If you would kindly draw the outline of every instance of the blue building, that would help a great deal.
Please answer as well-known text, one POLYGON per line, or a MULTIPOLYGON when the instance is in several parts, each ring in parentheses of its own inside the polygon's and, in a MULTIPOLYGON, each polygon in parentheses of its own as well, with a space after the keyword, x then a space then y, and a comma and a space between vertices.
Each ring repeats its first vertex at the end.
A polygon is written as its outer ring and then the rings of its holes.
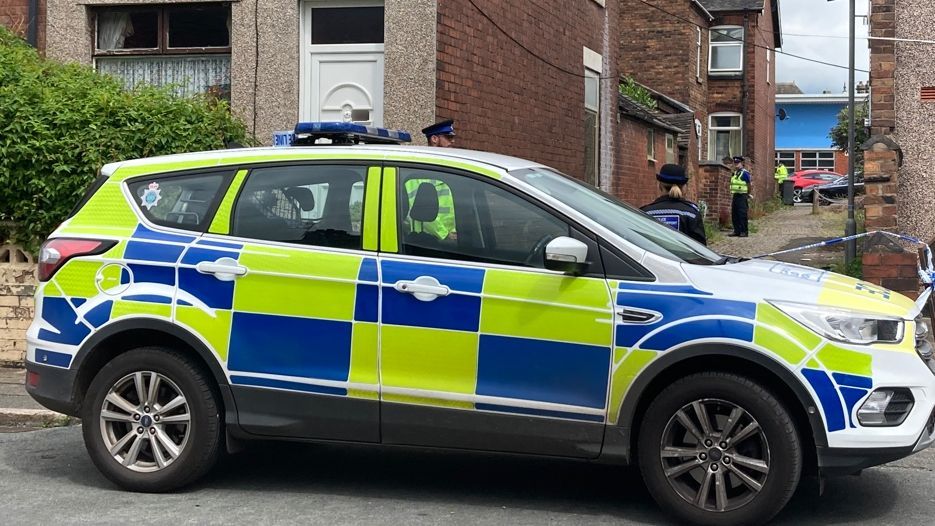
MULTIPOLYGON (((776 94, 776 113, 780 115, 780 110, 785 110, 786 120, 776 119, 776 159, 786 165, 791 172, 809 169, 819 169, 845 173, 847 169, 847 158, 844 153, 832 147, 829 131, 837 122, 837 114, 848 105, 848 96, 839 94, 776 94)), ((867 98, 862 94, 857 97, 858 104, 867 98)))

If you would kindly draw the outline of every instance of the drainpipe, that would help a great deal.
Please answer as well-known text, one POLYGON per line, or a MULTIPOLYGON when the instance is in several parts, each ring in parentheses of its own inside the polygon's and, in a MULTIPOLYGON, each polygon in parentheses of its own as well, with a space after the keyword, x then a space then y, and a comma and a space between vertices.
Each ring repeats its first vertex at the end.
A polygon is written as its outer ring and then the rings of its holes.
MULTIPOLYGON (((748 105, 748 82, 749 76, 746 71, 742 71, 742 120, 744 132, 743 133, 743 146, 744 156, 749 158, 752 151, 747 147, 751 143, 750 139, 753 134, 746 129, 750 120, 747 113, 748 105)), ((747 42, 750 37, 748 15, 744 13, 744 18, 743 22, 744 32, 743 62, 746 64, 745 68, 756 62, 746 60, 747 42)), ((755 35, 752 40, 755 42, 755 35)))
POLYGON ((35 48, 38 48, 38 0, 29 0, 28 9, 28 17, 27 40, 30 45, 35 48))

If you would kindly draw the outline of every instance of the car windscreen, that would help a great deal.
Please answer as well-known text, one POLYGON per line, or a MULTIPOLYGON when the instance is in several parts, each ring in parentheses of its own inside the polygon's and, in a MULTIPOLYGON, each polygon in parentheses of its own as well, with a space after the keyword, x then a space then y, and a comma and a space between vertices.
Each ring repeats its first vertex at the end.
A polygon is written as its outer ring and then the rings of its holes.
POLYGON ((724 258, 687 236, 663 224, 650 216, 610 195, 556 171, 542 167, 510 171, 511 175, 533 187, 537 190, 554 198, 642 249, 665 258, 686 263, 711 265, 723 262, 724 258))

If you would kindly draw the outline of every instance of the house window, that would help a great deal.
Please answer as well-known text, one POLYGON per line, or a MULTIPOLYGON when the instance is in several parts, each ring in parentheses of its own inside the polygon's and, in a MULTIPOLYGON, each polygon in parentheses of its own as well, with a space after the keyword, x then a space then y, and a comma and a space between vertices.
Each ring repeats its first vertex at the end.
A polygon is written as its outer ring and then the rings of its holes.
POLYGON ((702 38, 701 27, 696 28, 696 80, 700 83, 702 79, 701 75, 702 67, 702 38))
POLYGON ((776 151, 776 162, 781 163, 787 168, 791 170, 795 170, 795 152, 791 151, 776 151))
POLYGON ((735 113, 718 113, 709 116, 709 159, 718 160, 742 155, 742 115, 735 113))
POLYGON ((833 151, 803 151, 801 154, 801 170, 810 169, 833 170, 835 166, 835 155, 833 151))
POLYGON ((709 73, 714 74, 727 74, 742 73, 743 62, 744 28, 737 26, 721 26, 710 29, 709 58, 709 73))
POLYGON ((654 130, 651 128, 647 130, 647 159, 651 161, 655 161, 655 135, 654 130))
POLYGON ((599 162, 599 84, 599 73, 586 68, 584 81, 585 129, 585 180, 594 186, 598 186, 599 162))
POLYGON ((666 155, 665 162, 668 164, 672 164, 676 163, 676 140, 675 135, 671 134, 666 134, 666 155))
POLYGON ((162 86, 172 85, 180 96, 208 92, 230 100, 231 9, 229 4, 214 3, 210 4, 191 4, 149 7, 95 8, 94 60, 97 71, 120 78, 129 89, 142 84, 162 86))

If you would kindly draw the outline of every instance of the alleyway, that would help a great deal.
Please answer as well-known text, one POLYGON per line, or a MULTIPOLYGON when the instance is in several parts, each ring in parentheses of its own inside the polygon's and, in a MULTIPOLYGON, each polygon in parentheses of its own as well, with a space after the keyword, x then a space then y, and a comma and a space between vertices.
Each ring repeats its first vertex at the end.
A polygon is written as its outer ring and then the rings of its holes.
MULTIPOLYGON (((814 243, 827 239, 843 235, 846 212, 839 207, 822 207, 820 215, 812 215, 812 206, 784 207, 773 213, 758 219, 751 221, 751 232, 748 238, 727 237, 726 233, 719 239, 710 244, 712 249, 721 254, 745 257, 749 257, 814 243)), ((783 261, 818 267, 826 267, 841 261, 843 254, 843 244, 830 247, 788 254, 775 258, 783 261)))

